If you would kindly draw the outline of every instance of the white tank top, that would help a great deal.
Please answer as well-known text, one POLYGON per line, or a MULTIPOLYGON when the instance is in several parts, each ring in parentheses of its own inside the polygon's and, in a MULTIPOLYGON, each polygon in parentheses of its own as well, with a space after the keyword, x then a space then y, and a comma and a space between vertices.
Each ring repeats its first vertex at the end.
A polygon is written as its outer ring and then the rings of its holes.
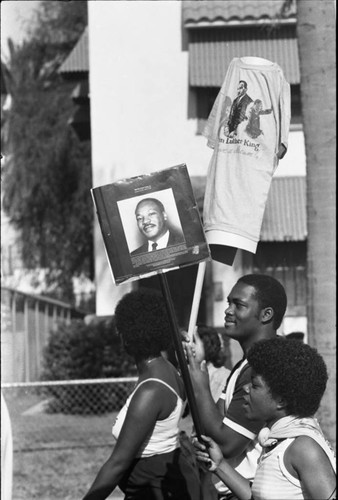
MULTIPOLYGON (((289 445, 293 442, 295 438, 287 438, 270 451, 261 456, 253 483, 252 488, 252 495, 255 500, 305 500, 299 480, 292 476, 287 470, 284 464, 284 454, 289 445)), ((332 466, 335 471, 334 457, 318 438, 313 437, 317 443, 321 445, 324 450, 327 454, 332 466)))
POLYGON ((141 446, 136 456, 137 457, 148 457, 157 454, 161 454, 171 452, 180 446, 179 441, 179 434, 180 430, 178 425, 184 410, 185 403, 171 386, 160 379, 154 378, 150 378, 141 382, 130 395, 127 399, 125 404, 120 411, 117 416, 112 429, 113 436, 117 439, 120 433, 132 398, 138 388, 143 384, 149 381, 156 381, 163 384, 175 394, 177 398, 177 403, 171 414, 165 419, 157 421, 154 428, 149 436, 145 440, 141 446))

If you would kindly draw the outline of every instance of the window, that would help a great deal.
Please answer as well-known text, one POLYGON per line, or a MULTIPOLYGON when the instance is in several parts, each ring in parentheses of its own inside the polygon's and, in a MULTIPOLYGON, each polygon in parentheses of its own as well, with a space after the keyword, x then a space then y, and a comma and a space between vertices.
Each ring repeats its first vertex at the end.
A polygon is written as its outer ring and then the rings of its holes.
POLYGON ((291 85, 291 125, 301 125, 302 123, 301 97, 300 86, 299 84, 295 85, 291 85))
POLYGON ((194 95, 196 102, 197 133, 197 135, 201 135, 206 124, 207 120, 219 91, 219 87, 196 87, 191 90, 194 95))
MULTIPOLYGON (((196 104, 197 132, 196 130, 197 135, 201 135, 204 129, 207 120, 220 88, 216 87, 195 87, 190 89, 194 97, 196 104)), ((291 85, 291 125, 301 125, 302 123, 301 103, 300 90, 300 85, 291 85)))
POLYGON ((231 26, 196 28, 188 29, 190 100, 194 103, 193 110, 189 108, 189 118, 198 118, 197 134, 201 134, 213 104, 223 82, 230 63, 234 57, 253 55, 277 62, 283 70, 286 80, 291 84, 291 125, 298 125, 302 123, 301 112, 299 62, 295 22, 272 28, 268 23, 254 26, 231 26))
POLYGON ((265 242, 259 241, 256 254, 252 254, 248 252, 243 252, 243 269, 244 273, 259 273, 271 275, 280 281, 285 288, 288 300, 288 315, 306 315, 306 241, 294 242, 265 242))

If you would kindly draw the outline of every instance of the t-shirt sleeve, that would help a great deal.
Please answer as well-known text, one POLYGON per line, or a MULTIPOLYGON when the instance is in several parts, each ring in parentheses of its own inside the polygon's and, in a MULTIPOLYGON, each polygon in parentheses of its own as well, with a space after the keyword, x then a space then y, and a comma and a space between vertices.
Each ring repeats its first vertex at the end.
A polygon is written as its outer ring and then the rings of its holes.
POLYGON ((237 379, 232 399, 227 412, 223 420, 223 423, 235 431, 250 439, 254 439, 260 430, 264 425, 264 421, 252 421, 247 418, 243 406, 245 401, 243 397, 247 394, 244 387, 251 382, 251 368, 249 365, 245 365, 237 379))

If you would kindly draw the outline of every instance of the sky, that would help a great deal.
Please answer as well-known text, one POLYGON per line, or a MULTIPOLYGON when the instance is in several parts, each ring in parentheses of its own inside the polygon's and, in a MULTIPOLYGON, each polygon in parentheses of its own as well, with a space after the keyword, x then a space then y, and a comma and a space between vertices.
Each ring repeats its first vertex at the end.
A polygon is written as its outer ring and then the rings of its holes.
POLYGON ((35 0, 1 0, 1 56, 5 61, 8 56, 8 50, 7 39, 12 38, 15 43, 19 43, 24 39, 25 33, 24 24, 32 15, 39 1, 35 0))

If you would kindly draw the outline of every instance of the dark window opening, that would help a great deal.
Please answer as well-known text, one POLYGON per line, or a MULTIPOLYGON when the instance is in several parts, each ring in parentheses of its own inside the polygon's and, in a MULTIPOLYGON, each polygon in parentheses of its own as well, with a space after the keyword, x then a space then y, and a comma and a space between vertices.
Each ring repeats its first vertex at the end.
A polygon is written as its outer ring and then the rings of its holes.
POLYGON ((300 85, 298 84, 296 85, 291 85, 291 124, 302 124, 302 117, 301 98, 300 85))
MULTIPOLYGON (((175 270, 170 271, 165 273, 175 311, 177 322, 180 328, 188 329, 194 292, 196 281, 198 265, 191 265, 175 270)), ((156 275, 151 277, 142 279, 138 282, 140 287, 146 287, 161 290, 159 276, 156 275)), ((197 322, 201 323, 205 323, 206 319, 206 312, 204 291, 203 290, 198 315, 197 322)))
POLYGON ((248 252, 243 252, 243 267, 244 273, 259 273, 271 275, 280 281, 285 288, 288 300, 288 311, 289 315, 305 315, 306 309, 306 255, 307 249, 305 241, 297 242, 263 242, 259 241, 256 254, 252 254, 248 252))

